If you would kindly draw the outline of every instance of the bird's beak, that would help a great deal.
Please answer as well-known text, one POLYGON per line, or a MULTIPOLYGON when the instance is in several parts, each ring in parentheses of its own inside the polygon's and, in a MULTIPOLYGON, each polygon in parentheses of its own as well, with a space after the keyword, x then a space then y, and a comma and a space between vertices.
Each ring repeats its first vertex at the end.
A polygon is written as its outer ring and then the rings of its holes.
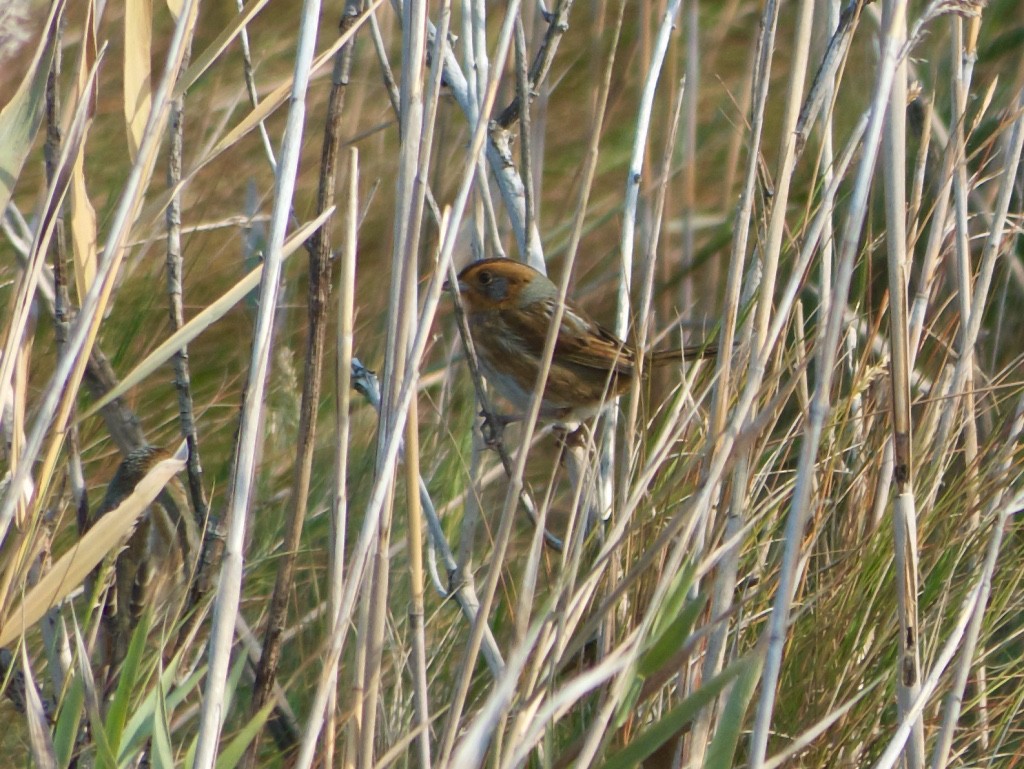
MULTIPOLYGON (((465 293, 468 287, 467 284, 460 280, 456 285, 459 293, 465 293)), ((450 280, 445 280, 442 287, 444 291, 452 291, 452 285, 450 280)))

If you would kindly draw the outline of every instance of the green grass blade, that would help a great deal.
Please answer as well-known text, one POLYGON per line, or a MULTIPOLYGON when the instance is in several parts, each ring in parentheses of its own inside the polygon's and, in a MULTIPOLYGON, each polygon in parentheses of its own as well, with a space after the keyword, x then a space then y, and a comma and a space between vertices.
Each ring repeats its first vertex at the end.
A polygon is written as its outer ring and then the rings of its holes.
POLYGON ((750 658, 744 657, 733 663, 715 677, 708 681, 699 689, 681 701, 658 721, 650 726, 627 745, 601 765, 602 769, 625 769, 637 766, 641 761, 682 730, 684 726, 690 722, 728 686, 754 664, 750 658))
POLYGON ((108 741, 113 752, 117 754, 123 741, 127 716, 133 697, 137 696, 140 685, 139 677, 140 665, 146 650, 146 644, 151 622, 151 612, 147 610, 143 612, 139 622, 134 631, 120 671, 116 692, 108 710, 105 725, 108 741))

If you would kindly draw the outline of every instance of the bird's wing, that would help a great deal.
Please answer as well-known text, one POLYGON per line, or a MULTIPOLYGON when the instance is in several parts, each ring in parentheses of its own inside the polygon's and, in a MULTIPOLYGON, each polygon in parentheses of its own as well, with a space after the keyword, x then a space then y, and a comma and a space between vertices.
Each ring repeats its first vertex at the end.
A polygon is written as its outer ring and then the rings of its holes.
MULTIPOLYGON (((556 341, 554 356, 560 363, 569 363, 603 372, 613 371, 619 375, 632 376, 634 369, 633 351, 613 334, 595 322, 571 303, 567 302, 564 311, 559 335, 556 341)), ((557 303, 555 299, 546 299, 531 304, 510 315, 508 322, 511 331, 517 335, 528 349, 538 356, 542 353, 548 329, 554 316, 557 303)))

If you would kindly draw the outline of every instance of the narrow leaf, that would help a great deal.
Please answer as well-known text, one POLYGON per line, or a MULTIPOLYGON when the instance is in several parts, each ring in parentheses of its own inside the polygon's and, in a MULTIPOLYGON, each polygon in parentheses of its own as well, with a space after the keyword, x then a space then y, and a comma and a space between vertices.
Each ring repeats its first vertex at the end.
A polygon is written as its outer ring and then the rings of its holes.
POLYGON ((49 731, 46 714, 35 684, 24 643, 21 647, 22 671, 22 682, 24 686, 25 711, 28 724, 29 741, 34 762, 39 769, 57 769, 57 762, 56 755, 49 731))
POLYGON ((65 767, 69 765, 76 746, 84 705, 84 689, 81 677, 70 670, 72 676, 62 703, 53 732, 54 747, 57 761, 59 767, 65 767))
POLYGON ((123 77, 124 95, 124 112, 128 137, 129 155, 132 162, 136 161, 152 103, 151 72, 152 16, 152 0, 127 0, 125 7, 125 41, 123 77))
POLYGON ((734 765, 733 759, 742 730, 744 717, 761 675, 764 656, 756 651, 750 662, 738 677, 717 720, 717 728, 707 751, 704 766, 708 769, 728 769, 734 765))
POLYGON ((0 111, 0 212, 5 211, 25 160, 30 152, 41 121, 45 102, 45 85, 52 62, 55 43, 65 4, 65 0, 57 0, 51 7, 45 30, 26 74, 13 97, 0 111))
POLYGON ((156 691, 156 702, 157 706, 153 714, 152 726, 151 757, 154 769, 175 769, 174 756, 170 736, 170 718, 163 681, 158 679, 156 691))
POLYGON ((114 753, 118 753, 121 745, 130 706, 137 695, 140 682, 138 678, 141 662, 146 649, 146 642, 149 632, 153 612, 146 610, 142 614, 133 634, 119 674, 116 692, 108 710, 105 724, 109 742, 114 753))
POLYGON ((603 765, 603 769, 623 769, 634 767, 679 732, 699 714, 701 710, 709 704, 734 680, 745 672, 746 668, 753 664, 749 658, 745 657, 733 663, 675 706, 658 721, 653 724, 622 749, 608 759, 603 765))

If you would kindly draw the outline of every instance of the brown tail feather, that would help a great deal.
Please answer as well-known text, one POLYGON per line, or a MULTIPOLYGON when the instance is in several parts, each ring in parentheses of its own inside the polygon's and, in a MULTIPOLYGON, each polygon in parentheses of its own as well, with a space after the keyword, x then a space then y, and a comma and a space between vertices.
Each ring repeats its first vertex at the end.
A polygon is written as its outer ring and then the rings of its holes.
POLYGON ((680 348, 652 352, 647 355, 647 362, 656 365, 677 362, 681 359, 690 360, 702 359, 716 356, 719 350, 717 344, 708 344, 704 345, 690 345, 680 348))

